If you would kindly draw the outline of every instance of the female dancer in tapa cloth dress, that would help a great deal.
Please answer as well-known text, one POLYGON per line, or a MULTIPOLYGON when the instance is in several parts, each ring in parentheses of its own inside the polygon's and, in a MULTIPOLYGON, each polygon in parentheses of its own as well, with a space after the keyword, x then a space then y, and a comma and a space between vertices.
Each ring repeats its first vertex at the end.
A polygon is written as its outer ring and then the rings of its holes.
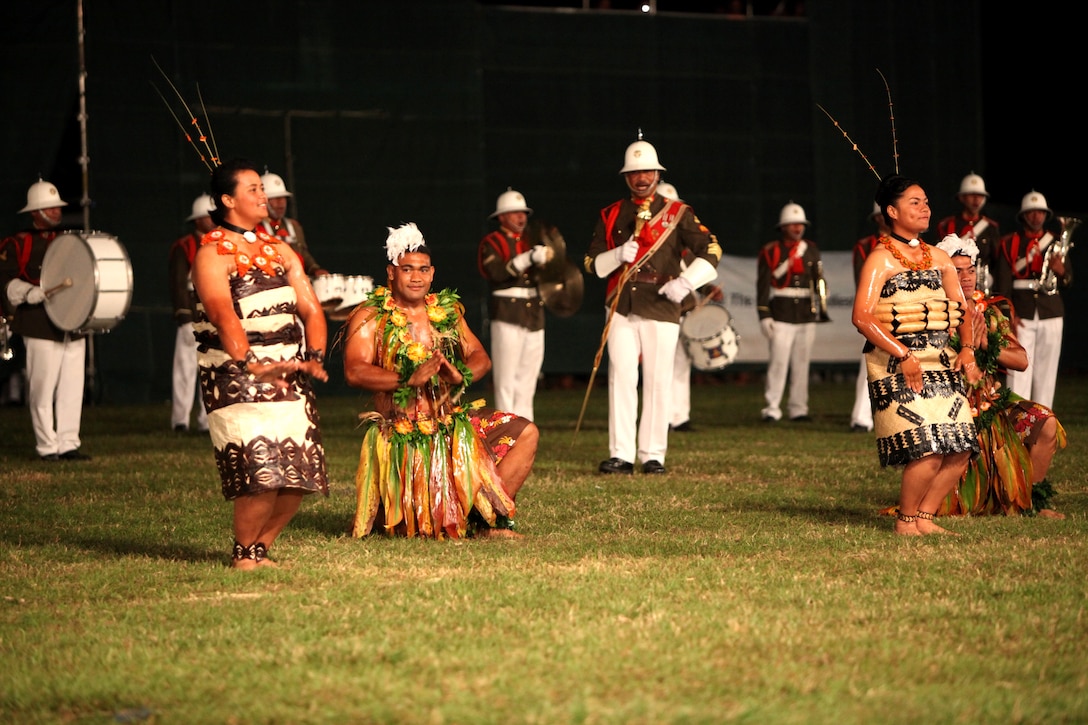
POLYGON ((974 358, 972 308, 966 305, 955 268, 947 254, 917 239, 928 228, 931 212, 925 192, 917 182, 897 174, 882 178, 875 199, 891 232, 873 250, 862 268, 853 309, 853 323, 868 341, 864 348, 880 465, 904 465, 895 530, 900 535, 949 533, 932 520, 944 498, 957 484, 972 455, 979 451, 975 426, 965 394, 962 374, 974 383, 982 377, 974 358), (963 322, 964 345, 958 354, 949 345, 950 330, 963 322))
POLYGON ((204 237, 194 259, 193 280, 199 299, 194 323, 202 393, 224 497, 234 502, 232 566, 243 570, 273 564, 266 552, 299 508, 303 494, 328 491, 324 453, 310 379, 328 380, 323 364, 327 333, 324 314, 298 257, 289 246, 253 229, 267 214, 267 200, 255 165, 235 159, 213 169, 210 188, 217 207, 212 215, 219 226, 204 237))

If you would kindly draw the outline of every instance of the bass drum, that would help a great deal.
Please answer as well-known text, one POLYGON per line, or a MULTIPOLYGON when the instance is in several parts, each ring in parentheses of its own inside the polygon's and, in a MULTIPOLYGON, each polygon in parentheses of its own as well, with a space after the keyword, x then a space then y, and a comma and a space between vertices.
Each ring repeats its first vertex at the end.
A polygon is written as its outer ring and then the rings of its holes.
POLYGON ((106 332, 114 328, 126 315, 131 303, 133 284, 132 266, 125 249, 114 236, 98 232, 69 232, 56 237, 46 251, 43 259, 40 285, 45 294, 44 306, 49 319, 60 329, 71 333, 106 332))
POLYGON ((731 316, 724 306, 713 304, 707 304, 694 310, 686 316, 681 324, 681 339, 694 367, 698 370, 708 372, 721 370, 734 362, 739 354, 739 337, 733 328, 731 316))

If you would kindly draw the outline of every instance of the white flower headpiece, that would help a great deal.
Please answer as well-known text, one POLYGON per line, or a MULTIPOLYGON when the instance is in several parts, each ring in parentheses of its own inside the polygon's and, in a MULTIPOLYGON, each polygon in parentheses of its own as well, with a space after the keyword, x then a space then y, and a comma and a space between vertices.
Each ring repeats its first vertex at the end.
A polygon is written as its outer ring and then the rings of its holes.
POLYGON ((947 234, 936 247, 947 253, 949 257, 960 255, 969 257, 973 263, 977 261, 979 250, 973 239, 969 238, 964 239, 954 234, 947 234))
POLYGON ((386 242, 386 248, 387 256, 391 264, 398 265, 398 261, 404 254, 416 251, 420 247, 426 244, 422 234, 414 223, 409 222, 397 228, 387 227, 390 233, 386 242))

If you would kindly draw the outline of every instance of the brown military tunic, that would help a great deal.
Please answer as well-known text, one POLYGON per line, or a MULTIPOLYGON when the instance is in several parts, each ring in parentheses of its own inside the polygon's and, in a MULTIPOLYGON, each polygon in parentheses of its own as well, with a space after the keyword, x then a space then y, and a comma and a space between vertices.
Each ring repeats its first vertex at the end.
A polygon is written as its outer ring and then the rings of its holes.
POLYGON ((505 229, 499 229, 485 236, 478 247, 478 267, 481 274, 489 283, 492 293, 489 297, 489 313, 491 321, 499 321, 518 325, 532 331, 544 329, 545 315, 543 301, 538 291, 539 268, 534 265, 519 273, 509 263, 517 255, 530 250, 528 243, 519 235, 515 235, 505 229), (515 295, 494 294, 498 291, 518 289, 525 291, 515 295))
MULTIPOLYGON (((616 312, 624 316, 635 314, 650 320, 679 323, 681 306, 658 293, 662 284, 679 276, 682 270, 681 260, 685 250, 691 251, 691 259, 702 258, 716 268, 722 252, 717 240, 689 206, 656 195, 651 199, 649 211, 655 217, 671 203, 664 222, 676 225, 674 230, 652 256, 639 263, 638 271, 631 276, 617 304, 616 312)), ((585 271, 595 274, 595 261, 599 254, 622 245, 634 235, 639 206, 636 200, 623 199, 602 210, 585 258, 585 271)), ((647 223, 639 237, 639 260, 654 245, 662 229, 647 223)), ((626 267, 622 266, 609 276, 609 297, 626 267)))
POLYGON ((757 274, 757 310, 760 320, 771 316, 774 320, 794 324, 816 322, 818 318, 818 304, 813 292, 815 268, 820 259, 819 248, 810 240, 802 240, 796 243, 780 240, 765 244, 758 255, 757 274), (803 252, 798 254, 797 249, 801 243, 805 245, 803 252))
MULTIPOLYGON (((1057 286, 1054 294, 1047 294, 1035 284, 1041 279, 1044 266, 1045 251, 1038 250, 1042 237, 1049 232, 1045 228, 1039 233, 1018 231, 1001 238, 997 259, 995 279, 995 293, 1010 298, 1017 316, 1027 319, 1033 319, 1037 311, 1040 320, 1064 316, 1064 306, 1060 291, 1072 284, 1072 267, 1067 256, 1065 262, 1066 274, 1057 280, 1057 286)), ((1050 244, 1058 242, 1056 236, 1050 244)))

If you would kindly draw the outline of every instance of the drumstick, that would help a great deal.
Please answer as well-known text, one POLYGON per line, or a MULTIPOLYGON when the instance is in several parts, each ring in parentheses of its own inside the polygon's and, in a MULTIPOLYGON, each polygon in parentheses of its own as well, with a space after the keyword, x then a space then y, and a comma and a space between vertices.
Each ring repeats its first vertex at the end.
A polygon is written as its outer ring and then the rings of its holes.
POLYGON ((710 285, 709 289, 707 294, 702 296, 696 295, 697 299, 695 306, 692 312, 699 310, 711 301, 712 297, 715 292, 722 292, 721 287, 714 285, 710 285))
POLYGON ((44 292, 45 297, 51 297, 55 293, 63 288, 71 287, 73 284, 72 278, 66 278, 63 282, 49 289, 44 292))

